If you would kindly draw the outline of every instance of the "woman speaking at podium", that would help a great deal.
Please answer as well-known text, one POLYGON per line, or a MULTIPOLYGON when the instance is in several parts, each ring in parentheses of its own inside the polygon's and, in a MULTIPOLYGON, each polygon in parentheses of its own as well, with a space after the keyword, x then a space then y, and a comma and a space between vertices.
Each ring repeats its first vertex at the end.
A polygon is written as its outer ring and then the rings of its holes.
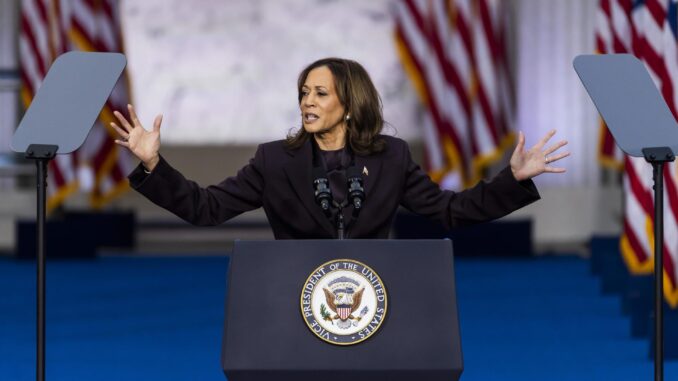
POLYGON ((366 70, 358 62, 337 58, 326 58, 312 63, 300 73, 298 81, 298 102, 301 113, 301 129, 282 140, 261 144, 252 159, 234 176, 205 188, 187 179, 162 158, 159 152, 162 116, 158 114, 150 131, 143 128, 132 106, 128 106, 129 120, 116 110, 119 125, 111 124, 120 135, 116 143, 130 150, 142 162, 129 176, 131 186, 153 202, 194 225, 218 225, 244 212, 263 207, 276 239, 367 238, 387 238, 397 209, 400 205, 415 213, 435 219, 448 228, 487 221, 501 217, 538 199, 539 193, 530 178, 545 172, 562 173, 566 169, 550 166, 554 162, 568 156, 569 152, 559 152, 565 141, 546 147, 547 142, 556 132, 551 131, 533 147, 526 151, 524 134, 520 134, 509 165, 491 180, 460 192, 442 190, 412 159, 407 143, 401 139, 381 134, 383 123, 381 100, 366 70))

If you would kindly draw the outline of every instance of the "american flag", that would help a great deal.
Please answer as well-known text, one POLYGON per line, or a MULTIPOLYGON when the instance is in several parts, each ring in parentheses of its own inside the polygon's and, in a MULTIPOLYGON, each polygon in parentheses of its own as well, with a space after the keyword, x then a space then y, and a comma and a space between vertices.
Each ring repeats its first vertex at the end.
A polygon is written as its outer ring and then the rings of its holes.
POLYGON ((445 187, 468 186, 478 181, 487 167, 502 157, 505 149, 513 143, 513 136, 510 132, 514 113, 514 93, 510 78, 504 42, 507 12, 505 0, 402 0, 395 3, 396 28, 395 33, 396 44, 403 65, 415 88, 424 107, 423 134, 427 151, 427 166, 433 179, 445 187))
MULTIPOLYGON (((601 0, 599 4, 596 38, 597 50, 601 53, 631 53, 643 61, 674 116, 678 116, 678 99, 675 88, 678 74, 678 18, 676 0, 601 0)), ((627 157, 613 151, 619 148, 610 146, 611 138, 608 131, 603 131, 600 155, 611 160, 623 160, 625 172, 623 182, 625 196, 623 232, 620 244, 622 255, 631 272, 637 274, 647 274, 653 271, 654 234, 653 217, 654 203, 652 185, 652 167, 642 159, 627 157)), ((664 170, 664 275, 664 291, 667 302, 673 307, 678 307, 678 275, 676 266, 678 262, 678 163, 668 163, 664 170)))
MULTIPOLYGON (((633 41, 637 41, 637 33, 632 22, 631 17, 632 0, 601 0, 597 12, 596 19, 595 44, 597 53, 602 54, 625 53, 632 53, 634 50, 633 41)), ((616 144, 610 132, 604 122, 601 119, 600 126, 599 145, 598 154, 601 164, 606 167, 621 170, 624 166, 624 154, 616 144)))
MULTIPOLYGON (((117 0, 21 0, 21 11, 19 48, 22 102, 26 108, 38 90, 52 62, 61 54, 71 50, 118 52, 123 51, 117 0)), ((131 170, 131 159, 126 151, 120 150, 113 142, 114 131, 108 126, 113 119, 112 110, 124 108, 129 101, 128 79, 124 73, 106 104, 97 122, 82 147, 72 155, 59 155, 49 164, 47 206, 49 210, 61 204, 70 195, 79 190, 89 192, 92 206, 98 208, 128 188, 124 175, 131 170)))

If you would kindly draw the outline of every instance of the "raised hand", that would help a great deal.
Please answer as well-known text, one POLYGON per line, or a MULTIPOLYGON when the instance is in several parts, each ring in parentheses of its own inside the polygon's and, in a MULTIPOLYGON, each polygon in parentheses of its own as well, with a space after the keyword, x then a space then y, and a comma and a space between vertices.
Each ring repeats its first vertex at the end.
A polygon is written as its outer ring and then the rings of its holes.
POLYGON ((119 112, 115 110, 114 114, 120 123, 120 126, 112 122, 111 125, 120 135, 120 139, 116 139, 115 143, 129 149, 132 154, 138 158, 149 171, 153 171, 159 160, 160 136, 160 129, 162 121, 162 114, 155 117, 152 131, 147 131, 141 124, 132 105, 128 105, 128 110, 132 124, 119 112))
POLYGON ((557 130, 552 130, 546 135, 539 142, 527 151, 525 149, 525 139, 524 134, 520 131, 518 142, 510 160, 510 166, 514 176, 519 181, 526 180, 539 175, 545 172, 552 173, 564 173, 567 169, 560 167, 554 167, 549 164, 571 155, 569 152, 554 153, 567 144, 567 141, 563 140, 553 145, 546 149, 543 148, 555 134, 557 130))

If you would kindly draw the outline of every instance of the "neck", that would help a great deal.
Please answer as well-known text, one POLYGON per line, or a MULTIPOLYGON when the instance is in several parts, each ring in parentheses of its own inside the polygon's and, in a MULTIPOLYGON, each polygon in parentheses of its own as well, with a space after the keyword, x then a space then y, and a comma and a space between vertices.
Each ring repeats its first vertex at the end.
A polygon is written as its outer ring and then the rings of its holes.
POLYGON ((328 131, 320 133, 313 134, 313 136, 318 145, 319 148, 324 151, 330 151, 342 149, 346 143, 346 127, 343 125, 341 125, 328 131))

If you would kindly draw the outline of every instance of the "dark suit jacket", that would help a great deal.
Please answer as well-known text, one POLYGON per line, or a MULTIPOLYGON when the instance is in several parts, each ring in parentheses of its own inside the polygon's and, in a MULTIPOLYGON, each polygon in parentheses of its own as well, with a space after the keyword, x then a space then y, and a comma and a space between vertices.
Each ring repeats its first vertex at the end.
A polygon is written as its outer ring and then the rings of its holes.
MULTIPOLYGON (((131 186, 156 204, 170 211, 191 224, 200 225, 217 225, 244 212, 263 206, 276 239, 303 239, 336 238, 336 228, 315 203, 312 174, 312 147, 310 141, 298 150, 286 150, 283 141, 274 141, 259 146, 253 159, 235 175, 205 189, 187 179, 162 158, 152 173, 146 174, 140 164, 129 176, 131 186)), ((435 219, 448 228, 496 219, 540 198, 532 181, 517 182, 508 167, 489 182, 481 182, 472 188, 459 192, 441 190, 412 159, 407 143, 395 137, 384 136, 387 148, 383 152, 368 156, 355 155, 355 166, 367 169, 368 174, 363 176, 366 199, 359 217, 347 223, 346 238, 387 238, 399 204, 415 213, 435 219)))

